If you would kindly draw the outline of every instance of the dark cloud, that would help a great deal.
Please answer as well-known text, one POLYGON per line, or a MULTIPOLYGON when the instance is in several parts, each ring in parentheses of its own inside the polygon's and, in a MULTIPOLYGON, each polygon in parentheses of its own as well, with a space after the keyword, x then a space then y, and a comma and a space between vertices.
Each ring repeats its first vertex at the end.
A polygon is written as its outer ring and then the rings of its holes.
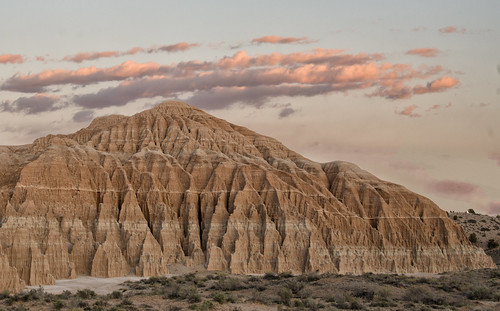
POLYGON ((38 94, 31 97, 22 97, 17 99, 13 101, 3 101, 1 105, 2 111, 11 112, 22 112, 26 114, 35 114, 43 112, 55 110, 59 108, 58 106, 59 98, 54 96, 48 96, 44 94, 38 94))
POLYGON ((95 116, 94 112, 91 110, 83 110, 74 114, 72 119, 76 122, 80 122, 79 123, 91 121, 95 116))
POLYGON ((279 114, 279 119, 289 117, 291 115, 297 112, 298 111, 290 107, 286 107, 282 109, 281 110, 279 114))

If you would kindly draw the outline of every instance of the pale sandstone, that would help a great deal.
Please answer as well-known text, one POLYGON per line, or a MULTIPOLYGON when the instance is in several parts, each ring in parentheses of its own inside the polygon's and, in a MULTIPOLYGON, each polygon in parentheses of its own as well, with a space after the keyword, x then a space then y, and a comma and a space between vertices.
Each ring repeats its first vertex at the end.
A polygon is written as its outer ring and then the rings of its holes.
POLYGON ((88 127, 70 135, 51 135, 38 139, 31 145, 15 147, 0 147, 0 245, 4 252, 0 255, 1 287, 17 291, 23 285, 53 284, 55 280, 83 275, 113 277, 136 273, 139 277, 168 273, 168 265, 204 266, 211 270, 224 270, 234 273, 262 273, 270 271, 300 273, 316 271, 342 273, 385 272, 438 272, 467 269, 494 267, 492 260, 481 250, 471 245, 460 227, 454 224, 433 202, 398 185, 383 181, 347 162, 315 163, 288 149, 278 141, 216 118, 184 103, 171 101, 130 117, 113 115, 96 119, 88 127), (15 271, 20 280, 10 279, 15 271))

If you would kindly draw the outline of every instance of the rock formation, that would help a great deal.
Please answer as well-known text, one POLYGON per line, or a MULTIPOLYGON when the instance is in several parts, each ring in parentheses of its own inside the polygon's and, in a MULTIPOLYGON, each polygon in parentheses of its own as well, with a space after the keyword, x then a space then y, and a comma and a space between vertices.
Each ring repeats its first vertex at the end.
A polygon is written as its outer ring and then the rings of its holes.
POLYGON ((202 265, 209 269, 241 273, 287 272, 300 273, 313 271, 341 273, 385 272, 437 272, 495 266, 482 250, 471 245, 461 228, 453 223, 433 202, 398 185, 383 181, 347 162, 315 163, 288 149, 276 140, 216 118, 185 103, 170 101, 130 117, 110 116, 95 119, 90 126, 70 135, 51 135, 38 139, 31 145, 0 148, 0 287, 16 291, 26 285, 52 284, 58 279, 85 275, 112 277, 132 274, 148 276, 166 273, 170 264, 202 265))

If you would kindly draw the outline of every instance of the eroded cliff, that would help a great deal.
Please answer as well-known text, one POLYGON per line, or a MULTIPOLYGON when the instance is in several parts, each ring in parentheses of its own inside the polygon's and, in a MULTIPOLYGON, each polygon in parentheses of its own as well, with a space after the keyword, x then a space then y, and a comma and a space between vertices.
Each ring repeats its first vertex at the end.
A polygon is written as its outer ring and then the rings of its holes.
POLYGON ((446 213, 429 200, 398 185, 383 181, 347 162, 315 163, 288 149, 277 141, 214 117, 185 103, 170 101, 130 117, 114 116, 98 118, 88 127, 70 135, 51 135, 38 139, 30 146, 0 147, 0 206, 0 287, 16 291, 26 285, 52 284, 58 279, 86 275, 112 277, 130 274, 149 276, 167 273, 169 264, 200 265, 213 270, 225 270, 235 273, 262 273, 270 271, 299 273, 312 271, 344 273, 380 272, 435 272, 490 267, 494 267, 491 258, 469 243, 462 229, 446 217, 446 213))

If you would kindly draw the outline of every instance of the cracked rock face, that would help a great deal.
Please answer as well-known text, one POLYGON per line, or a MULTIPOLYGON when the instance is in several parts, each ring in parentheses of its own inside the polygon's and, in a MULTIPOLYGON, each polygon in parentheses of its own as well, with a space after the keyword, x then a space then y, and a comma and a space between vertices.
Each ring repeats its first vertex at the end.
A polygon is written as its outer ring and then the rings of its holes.
POLYGON ((452 222, 433 202, 398 185, 383 181, 354 165, 346 162, 315 163, 288 149, 277 141, 214 117, 182 102, 170 101, 130 117, 110 116, 96 119, 88 127, 73 134, 42 137, 30 145, 0 148, 0 289, 20 290, 26 285, 54 284, 55 280, 83 275, 114 277, 130 274, 149 276, 167 273, 170 264, 202 265, 209 269, 240 273, 290 272, 299 273, 315 271, 341 273, 386 272, 439 272, 455 270, 494 267, 492 260, 482 250, 471 245, 460 227, 452 222))

